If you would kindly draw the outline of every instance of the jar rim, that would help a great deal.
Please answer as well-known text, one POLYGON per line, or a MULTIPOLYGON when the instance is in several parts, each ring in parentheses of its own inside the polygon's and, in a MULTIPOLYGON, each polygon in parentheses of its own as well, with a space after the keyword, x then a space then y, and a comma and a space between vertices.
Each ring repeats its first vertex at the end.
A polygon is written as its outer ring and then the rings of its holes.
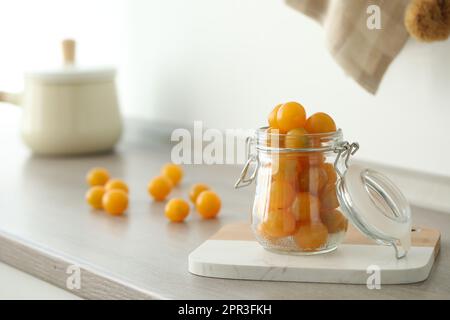
POLYGON ((262 127, 256 130, 256 146, 258 150, 271 152, 322 152, 334 150, 334 148, 340 145, 343 141, 343 131, 339 127, 335 132, 321 133, 307 133, 303 135, 298 135, 297 137, 304 139, 300 147, 296 146, 295 142, 296 136, 286 134, 277 132, 276 133, 268 132, 269 127, 262 127), (290 138, 291 143, 294 147, 287 145, 283 142, 290 138), (271 141, 277 141, 278 143, 273 146, 271 141))

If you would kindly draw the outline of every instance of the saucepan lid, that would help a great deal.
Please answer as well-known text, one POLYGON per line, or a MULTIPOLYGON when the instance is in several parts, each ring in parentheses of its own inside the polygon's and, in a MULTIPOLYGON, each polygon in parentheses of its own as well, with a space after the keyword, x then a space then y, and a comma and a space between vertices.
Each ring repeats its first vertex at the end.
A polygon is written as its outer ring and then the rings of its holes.
POLYGON ((27 80, 56 84, 75 83, 83 83, 107 81, 111 81, 115 78, 116 72, 115 68, 107 66, 87 67, 76 65, 76 42, 71 39, 67 39, 62 42, 63 64, 53 69, 37 70, 24 73, 27 80))

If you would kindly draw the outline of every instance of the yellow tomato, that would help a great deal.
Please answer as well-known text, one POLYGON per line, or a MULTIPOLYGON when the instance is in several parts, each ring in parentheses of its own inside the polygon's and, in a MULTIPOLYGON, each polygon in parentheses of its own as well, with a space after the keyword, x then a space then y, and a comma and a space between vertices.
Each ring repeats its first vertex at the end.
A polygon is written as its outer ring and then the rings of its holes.
POLYGON ((281 209, 269 210, 260 225, 259 230, 262 234, 271 238, 279 238, 289 236, 295 232, 296 224, 295 218, 290 209, 285 210, 281 209))
POLYGON ((321 214, 321 219, 324 224, 327 228, 329 233, 336 233, 338 232, 347 230, 348 224, 348 222, 344 215, 338 210, 334 210, 323 212, 321 214))
POLYGON ((296 102, 288 102, 280 107, 277 113, 277 121, 278 127, 282 133, 286 133, 291 130, 297 128, 301 128, 305 125, 306 117, 306 113, 304 107, 300 104, 296 102))
POLYGON ((129 191, 129 189, 127 185, 123 180, 117 179, 112 179, 108 181, 105 186, 106 191, 112 190, 115 189, 119 189, 125 191, 127 194, 129 191))
POLYGON ((303 250, 308 251, 313 251, 318 249, 326 245, 328 237, 328 232, 326 226, 321 223, 313 223, 315 224, 300 225, 297 231, 294 235, 294 240, 298 246, 303 250))
POLYGON ((87 192, 85 196, 87 202, 92 208, 97 209, 102 209, 103 207, 102 202, 102 198, 105 192, 105 188, 102 186, 95 186, 90 188, 87 192))
POLYGON ((197 198, 200 193, 202 192, 211 189, 206 184, 198 183, 192 186, 189 193, 189 197, 191 201, 195 204, 197 198))
POLYGON ((336 126, 334 121, 328 114, 321 112, 314 114, 307 119, 305 126, 306 131, 309 133, 324 133, 335 132, 336 130, 336 126))
POLYGON ((339 207, 339 201, 337 197, 335 184, 331 184, 326 185, 321 193, 320 197, 321 205, 321 210, 324 211, 330 211, 334 209, 339 207))
POLYGON ((169 164, 164 165, 161 171, 161 175, 165 176, 171 180, 173 185, 176 186, 181 180, 183 176, 183 169, 178 165, 171 163, 167 163, 169 164))
POLYGON ((148 185, 148 193, 157 201, 161 201, 165 200, 168 195, 171 191, 173 187, 173 185, 170 179, 164 176, 158 176, 150 181, 148 185))
POLYGON ((327 176, 326 172, 322 167, 318 166, 312 166, 303 170, 299 175, 299 190, 303 192, 309 192, 313 194, 319 194, 324 187, 327 182, 327 176))
POLYGON ((165 209, 165 216, 172 222, 181 222, 185 220, 185 219, 189 214, 190 209, 189 205, 184 199, 176 198, 177 199, 172 199, 166 204, 165 209))
POLYGON ((126 210, 128 206, 128 196, 126 192, 122 190, 115 189, 106 192, 103 197, 102 200, 103 207, 106 212, 112 215, 122 215, 126 210))
POLYGON ((337 175, 335 167, 334 169, 334 164, 328 163, 324 163, 322 166, 325 171, 327 175, 327 184, 331 184, 333 185, 335 184, 337 180, 337 175))
POLYGON ((87 173, 86 180, 89 186, 103 186, 108 181, 110 176, 108 171, 104 168, 93 168, 87 173))
POLYGON ((280 108, 282 105, 283 104, 279 104, 273 109, 269 115, 268 119, 269 127, 274 129, 278 129, 277 118, 277 113, 280 108))
POLYGON ((295 191, 294 187, 290 184, 288 180, 282 179, 275 179, 271 184, 270 189, 269 202, 269 206, 271 210, 279 209, 283 209, 287 208, 291 206, 295 198, 295 191))
POLYGON ((221 201, 219 196, 215 192, 207 190, 200 193, 196 200, 196 209, 200 216, 205 219, 209 219, 213 218, 217 216, 221 208, 221 201))
POLYGON ((320 221, 320 203, 319 198, 307 192, 300 192, 296 197, 292 209, 297 221, 303 223, 311 221, 314 222, 320 221))
POLYGON ((306 131, 304 128, 295 128, 297 129, 293 129, 288 132, 285 138, 285 147, 288 148, 303 148, 307 146, 307 138, 305 137, 306 131))

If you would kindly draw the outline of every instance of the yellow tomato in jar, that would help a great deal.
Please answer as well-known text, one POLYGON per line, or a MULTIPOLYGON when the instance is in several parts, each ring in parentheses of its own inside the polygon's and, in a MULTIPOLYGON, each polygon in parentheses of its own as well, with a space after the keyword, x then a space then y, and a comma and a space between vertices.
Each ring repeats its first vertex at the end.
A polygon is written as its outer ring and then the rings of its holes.
POLYGON ((304 107, 300 104, 296 102, 289 102, 282 105, 279 109, 277 113, 277 123, 278 127, 282 133, 286 133, 293 129, 300 128, 304 127, 306 120, 306 113, 304 107))
POLYGON ((321 223, 311 223, 313 224, 300 225, 293 237, 295 242, 299 248, 305 251, 314 251, 319 249, 325 246, 327 242, 328 236, 328 231, 325 225, 321 223))
POLYGON ((295 232, 296 224, 295 218, 290 209, 277 209, 268 211, 263 220, 259 226, 259 231, 267 237, 272 238, 279 238, 289 236, 295 232))

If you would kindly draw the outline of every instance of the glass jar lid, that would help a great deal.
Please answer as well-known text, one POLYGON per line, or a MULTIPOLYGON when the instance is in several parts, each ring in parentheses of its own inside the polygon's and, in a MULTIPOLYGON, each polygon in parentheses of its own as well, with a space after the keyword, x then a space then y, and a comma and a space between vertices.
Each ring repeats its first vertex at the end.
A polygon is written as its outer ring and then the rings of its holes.
POLYGON ((384 175, 369 168, 354 164, 350 165, 348 163, 349 158, 359 148, 358 144, 346 144, 341 145, 341 149, 337 150, 338 156, 335 163, 335 167, 340 177, 337 182, 336 189, 338 199, 342 209, 348 218, 358 230, 370 238, 381 244, 386 244, 394 246, 397 259, 403 258, 407 253, 411 246, 411 212, 409 204, 405 197, 396 185, 384 175))

